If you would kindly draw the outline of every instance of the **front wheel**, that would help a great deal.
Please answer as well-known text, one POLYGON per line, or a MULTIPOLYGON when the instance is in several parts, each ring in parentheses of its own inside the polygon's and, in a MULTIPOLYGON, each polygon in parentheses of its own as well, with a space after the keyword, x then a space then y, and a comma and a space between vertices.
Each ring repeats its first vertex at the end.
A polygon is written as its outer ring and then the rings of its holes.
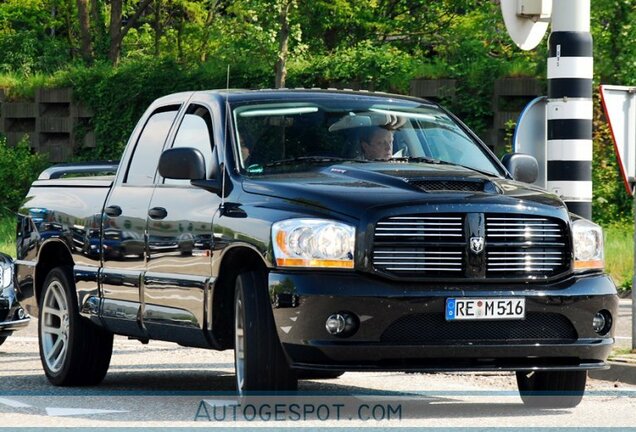
POLYGON ((587 371, 538 371, 526 372, 518 371, 516 374, 518 387, 522 400, 526 406, 538 408, 572 408, 578 405, 581 401, 584 395, 587 376, 587 371))
POLYGON ((276 330, 270 303, 268 299, 265 278, 259 272, 242 272, 236 279, 234 304, 235 364, 237 387, 239 393, 254 391, 293 391, 297 389, 298 380, 294 372, 290 369, 282 349, 276 330))
POLYGON ((0 337, 0 346, 6 341, 7 337, 5 335, 4 337, 0 337))
POLYGON ((66 267, 56 267, 47 275, 40 299, 40 317, 38 325, 40 358, 46 375, 52 384, 59 386, 81 386, 96 385, 102 381, 108 369, 112 353, 113 334, 95 325, 79 315, 71 269, 66 267))

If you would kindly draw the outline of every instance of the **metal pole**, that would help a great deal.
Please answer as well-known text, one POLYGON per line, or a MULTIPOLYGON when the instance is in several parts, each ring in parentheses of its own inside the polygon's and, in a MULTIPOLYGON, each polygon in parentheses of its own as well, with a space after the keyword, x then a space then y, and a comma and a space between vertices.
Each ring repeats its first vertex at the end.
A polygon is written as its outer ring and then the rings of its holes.
POLYGON ((592 100, 593 60, 592 38, 590 32, 590 0, 557 0, 553 2, 552 29, 549 40, 547 126, 547 161, 548 166, 547 189, 561 196, 567 205, 569 210, 591 220, 592 212, 592 130, 593 106, 592 100))
POLYGON ((633 184, 632 187, 633 205, 634 217, 634 224, 635 230, 633 239, 634 245, 634 273, 632 281, 632 308, 631 312, 632 326, 632 331, 631 335, 632 343, 632 351, 636 351, 636 184, 633 184))

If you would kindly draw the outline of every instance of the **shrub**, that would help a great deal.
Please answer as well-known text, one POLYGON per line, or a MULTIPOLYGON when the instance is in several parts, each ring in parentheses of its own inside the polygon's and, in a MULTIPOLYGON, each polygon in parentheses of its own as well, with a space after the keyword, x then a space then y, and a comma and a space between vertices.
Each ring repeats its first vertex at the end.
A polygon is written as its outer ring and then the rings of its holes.
POLYGON ((46 156, 38 154, 33 154, 30 149, 28 143, 28 138, 26 137, 14 147, 8 147, 5 137, 0 139, 0 207, 3 212, 15 212, 20 206, 32 182, 36 179, 39 174, 47 165, 46 156))

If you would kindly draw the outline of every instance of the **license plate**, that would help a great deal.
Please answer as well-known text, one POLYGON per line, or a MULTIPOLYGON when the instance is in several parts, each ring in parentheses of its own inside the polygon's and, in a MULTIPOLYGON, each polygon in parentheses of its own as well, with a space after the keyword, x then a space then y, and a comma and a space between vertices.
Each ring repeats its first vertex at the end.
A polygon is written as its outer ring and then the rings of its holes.
POLYGON ((447 321, 454 320, 494 320, 521 319, 525 318, 525 298, 447 298, 446 303, 445 316, 447 321))

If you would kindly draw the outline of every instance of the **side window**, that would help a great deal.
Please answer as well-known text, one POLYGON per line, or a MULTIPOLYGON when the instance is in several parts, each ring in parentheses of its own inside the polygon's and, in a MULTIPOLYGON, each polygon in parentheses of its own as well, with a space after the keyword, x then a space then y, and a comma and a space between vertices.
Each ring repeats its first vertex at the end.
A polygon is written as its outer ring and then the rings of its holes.
POLYGON ((136 185, 149 185, 153 184, 154 177, 162 150, 169 131, 178 111, 178 107, 174 107, 169 110, 163 110, 152 115, 147 122, 137 142, 129 167, 125 183, 136 185))
MULTIPOLYGON (((172 148, 187 147, 196 148, 203 154, 205 162, 206 170, 209 174, 212 160, 211 119, 208 109, 195 105, 190 106, 180 125, 176 135, 172 148)), ((187 180, 164 179, 164 184, 188 185, 191 183, 187 180)))

